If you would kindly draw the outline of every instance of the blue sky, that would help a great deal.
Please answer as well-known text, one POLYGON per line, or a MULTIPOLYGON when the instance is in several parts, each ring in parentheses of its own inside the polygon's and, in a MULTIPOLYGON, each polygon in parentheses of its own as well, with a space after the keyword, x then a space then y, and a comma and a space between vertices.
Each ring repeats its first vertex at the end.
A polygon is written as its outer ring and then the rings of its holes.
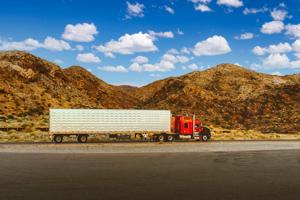
POLYGON ((48 1, 30 0, 12 0, 1 2, 0 13, 0 50, 24 50, 46 59, 57 63, 65 68, 74 65, 79 65, 87 69, 100 78, 112 84, 128 84, 140 86, 162 78, 184 74, 196 70, 203 70, 220 63, 234 63, 261 72, 280 75, 299 73, 300 69, 300 0, 288 0, 284 1, 270 0, 176 0, 154 1, 130 0, 126 1, 116 0, 105 1, 57 0, 48 1))

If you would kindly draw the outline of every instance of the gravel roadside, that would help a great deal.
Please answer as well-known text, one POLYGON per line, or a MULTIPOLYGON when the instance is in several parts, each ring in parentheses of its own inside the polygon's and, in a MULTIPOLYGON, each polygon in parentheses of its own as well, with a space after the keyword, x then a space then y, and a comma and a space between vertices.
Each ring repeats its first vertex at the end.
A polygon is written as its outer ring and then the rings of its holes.
POLYGON ((85 144, 69 143, 60 144, 44 143, 30 143, 24 144, 20 143, 10 144, 4 143, 0 144, 0 153, 71 153, 69 154, 76 153, 164 153, 197 152, 229 152, 252 151, 284 150, 295 150, 300 149, 300 141, 226 141, 222 142, 212 142, 202 143, 190 142, 158 143, 89 143, 85 144))

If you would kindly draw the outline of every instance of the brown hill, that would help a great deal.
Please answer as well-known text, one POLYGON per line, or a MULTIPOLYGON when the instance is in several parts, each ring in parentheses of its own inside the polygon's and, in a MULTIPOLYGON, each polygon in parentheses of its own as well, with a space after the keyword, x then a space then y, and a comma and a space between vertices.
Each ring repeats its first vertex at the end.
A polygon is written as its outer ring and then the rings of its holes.
POLYGON ((205 123, 228 128, 255 129, 268 132, 287 132, 300 131, 300 74, 281 77, 258 73, 235 65, 223 64, 207 70, 194 72, 178 77, 172 77, 152 83, 146 86, 139 88, 127 86, 112 86, 99 79, 83 68, 75 66, 65 69, 61 68, 55 64, 39 58, 27 53, 18 51, 0 53, 0 114, 6 118, 10 116, 24 117, 29 116, 47 116, 49 107, 62 108, 126 108, 171 109, 174 114, 182 114, 195 112, 205 123))
POLYGON ((121 90, 100 80, 83 68, 76 66, 71 67, 66 69, 62 69, 55 64, 39 58, 27 53, 19 51, 14 51, 10 52, 0 52, 0 115, 26 116, 47 114, 49 107, 79 108, 131 108, 136 104, 136 100, 126 94, 121 90))
POLYGON ((116 87, 125 92, 129 95, 134 96, 136 96, 136 92, 138 89, 138 87, 127 85, 118 85, 120 86, 116 86, 116 87))
POLYGON ((141 88, 136 93, 137 97, 143 99, 143 107, 150 108, 167 108, 176 113, 188 113, 195 112, 203 118, 206 123, 213 124, 224 127, 232 128, 257 129, 264 131, 285 132, 296 131, 300 131, 300 74, 281 77, 254 72, 238 66, 230 64, 223 64, 201 72, 199 71, 178 77, 173 77, 158 81, 141 88))

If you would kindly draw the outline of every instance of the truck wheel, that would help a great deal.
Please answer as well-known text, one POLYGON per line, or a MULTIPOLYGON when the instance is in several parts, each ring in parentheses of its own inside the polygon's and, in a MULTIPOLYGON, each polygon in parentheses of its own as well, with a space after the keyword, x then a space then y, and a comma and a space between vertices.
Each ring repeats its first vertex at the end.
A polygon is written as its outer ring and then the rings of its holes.
POLYGON ((172 142, 174 139, 173 135, 168 135, 167 137, 167 141, 170 142, 172 142))
POLYGON ((78 135, 77 139, 79 143, 86 143, 88 139, 88 135, 78 135))
POLYGON ((203 136, 202 134, 202 141, 206 142, 207 140, 208 142, 208 137, 205 133, 203 136))
POLYGON ((63 139, 63 135, 54 135, 53 141, 56 143, 62 143, 63 139))
POLYGON ((157 141, 160 142, 164 142, 165 140, 165 136, 162 134, 157 136, 157 141))

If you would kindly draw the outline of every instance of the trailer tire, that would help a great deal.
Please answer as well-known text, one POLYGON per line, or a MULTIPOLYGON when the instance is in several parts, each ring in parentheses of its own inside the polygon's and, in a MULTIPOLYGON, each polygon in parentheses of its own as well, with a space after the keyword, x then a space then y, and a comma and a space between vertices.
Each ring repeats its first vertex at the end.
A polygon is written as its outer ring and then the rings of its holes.
POLYGON ((167 140, 168 142, 172 142, 174 140, 174 136, 172 135, 167 135, 167 140))
POLYGON ((78 135, 77 137, 77 141, 80 143, 86 143, 88 139, 88 135, 78 135))
POLYGON ((163 134, 161 134, 157 136, 157 141, 160 142, 164 142, 165 140, 165 135, 163 134))
POLYGON ((53 141, 56 143, 62 143, 63 141, 63 135, 54 135, 53 141))
POLYGON ((204 134, 202 136, 202 140, 203 142, 207 142, 208 140, 208 135, 204 134))

